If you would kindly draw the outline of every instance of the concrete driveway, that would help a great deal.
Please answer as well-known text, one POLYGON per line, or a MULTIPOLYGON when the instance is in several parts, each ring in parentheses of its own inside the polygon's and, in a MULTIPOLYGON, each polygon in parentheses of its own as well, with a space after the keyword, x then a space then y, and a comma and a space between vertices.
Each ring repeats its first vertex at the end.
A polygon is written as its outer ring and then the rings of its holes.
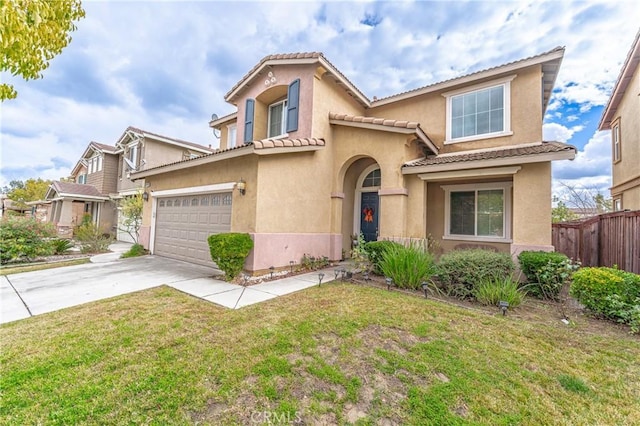
POLYGON ((216 269, 156 256, 145 256, 136 258, 124 259, 114 261, 108 258, 100 262, 4 276, 0 276, 0 324, 89 302, 155 287, 164 284, 178 288, 187 283, 193 285, 203 281, 211 285, 225 283, 211 279, 212 275, 219 273, 216 269))

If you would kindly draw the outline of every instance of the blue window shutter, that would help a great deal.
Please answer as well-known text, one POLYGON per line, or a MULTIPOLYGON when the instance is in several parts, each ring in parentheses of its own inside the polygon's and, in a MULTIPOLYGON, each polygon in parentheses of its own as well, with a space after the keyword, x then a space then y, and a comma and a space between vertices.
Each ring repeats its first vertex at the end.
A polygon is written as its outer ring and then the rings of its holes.
POLYGON ((298 131, 299 100, 300 85, 300 81, 301 80, 297 79, 291 83, 288 88, 287 113, 286 131, 289 132, 298 131))
POLYGON ((254 115, 255 99, 247 99, 246 102, 245 115, 244 138, 244 143, 248 143, 253 141, 254 115))

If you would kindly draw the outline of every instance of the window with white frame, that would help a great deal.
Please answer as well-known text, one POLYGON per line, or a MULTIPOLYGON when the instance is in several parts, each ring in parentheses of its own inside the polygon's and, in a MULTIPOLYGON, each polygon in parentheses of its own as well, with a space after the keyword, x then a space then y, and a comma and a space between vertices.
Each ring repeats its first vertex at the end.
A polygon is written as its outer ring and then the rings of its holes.
POLYGON ((271 138, 280 136, 286 134, 286 112, 287 102, 288 101, 284 100, 273 104, 269 106, 268 121, 268 137, 271 138))
POLYGON ((231 148, 236 146, 237 131, 237 127, 236 124, 232 124, 227 126, 227 148, 231 148))
POLYGON ((620 126, 619 121, 613 125, 612 130, 613 155, 613 162, 617 162, 621 160, 621 151, 620 130, 620 126))
POLYGON ((490 137, 511 135, 510 116, 510 83, 514 76, 508 78, 443 94, 447 100, 446 142, 451 143, 490 137))
POLYGON ((88 160, 88 173, 91 174, 99 171, 102 170, 102 157, 98 155, 99 156, 95 156, 88 160))
POLYGON ((85 174, 79 174, 76 179, 76 183, 82 184, 86 184, 87 175, 85 174))
POLYGON ((622 211, 623 207, 622 206, 622 200, 621 198, 617 198, 613 200, 613 203, 614 211, 622 211))
POLYGON ((488 241, 505 241, 511 238, 510 220, 511 212, 511 182, 499 182, 497 183, 458 185, 447 185, 442 187, 445 191, 445 238, 452 239, 488 241))

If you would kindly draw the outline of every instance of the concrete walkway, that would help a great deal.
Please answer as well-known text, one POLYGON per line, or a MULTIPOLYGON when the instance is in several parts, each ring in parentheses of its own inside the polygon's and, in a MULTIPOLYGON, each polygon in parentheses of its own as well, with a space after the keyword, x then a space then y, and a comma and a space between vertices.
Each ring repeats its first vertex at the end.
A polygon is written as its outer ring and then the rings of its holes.
POLYGON ((110 246, 111 252, 91 257, 91 263, 45 270, 0 276, 0 324, 120 295, 164 285, 227 308, 237 309, 318 285, 320 272, 324 273, 322 284, 333 281, 335 276, 333 268, 284 278, 245 287, 213 278, 221 272, 211 268, 152 255, 120 260, 121 253, 128 250, 132 244, 116 243, 110 246))

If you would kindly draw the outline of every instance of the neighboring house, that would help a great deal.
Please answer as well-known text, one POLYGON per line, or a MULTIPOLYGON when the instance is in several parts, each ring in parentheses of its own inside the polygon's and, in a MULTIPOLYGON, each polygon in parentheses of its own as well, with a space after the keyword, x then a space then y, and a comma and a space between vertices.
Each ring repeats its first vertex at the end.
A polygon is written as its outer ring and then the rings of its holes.
POLYGON ((319 52, 266 56, 226 94, 225 99, 238 110, 222 118, 213 117, 210 126, 220 132, 220 151, 204 156, 149 168, 132 174, 134 180, 144 179, 151 199, 145 203, 140 242, 156 254, 212 266, 206 239, 209 234, 229 231, 250 233, 255 246, 244 267, 253 272, 298 263, 304 254, 337 260, 349 255, 353 236, 362 233, 366 240, 433 237, 439 245, 439 253, 461 247, 486 247, 516 255, 523 249, 551 250, 551 161, 574 158, 577 150, 568 144, 542 141, 542 121, 565 50, 557 48, 546 53, 373 101, 361 92, 319 52))
POLYGON ((614 210, 640 210, 640 66, 640 31, 639 31, 628 54, 610 98, 602 116, 599 126, 599 130, 611 130, 612 150, 612 181, 611 194, 614 210))
POLYGON ((212 149, 196 144, 148 132, 132 127, 128 127, 114 146, 93 142, 89 143, 83 154, 71 173, 72 185, 65 182, 54 182, 45 198, 52 203, 50 219, 56 226, 60 235, 71 236, 73 227, 81 223, 84 214, 90 214, 93 222, 105 232, 114 234, 118 240, 133 242, 132 236, 121 227, 123 219, 118 208, 118 200, 144 190, 144 181, 133 182, 129 179, 131 172, 159 165, 167 162, 178 161, 212 153, 212 149))
POLYGON ((0 217, 7 215, 23 215, 27 212, 31 210, 31 207, 26 205, 21 205, 8 198, 7 194, 2 193, 0 196, 0 217))

